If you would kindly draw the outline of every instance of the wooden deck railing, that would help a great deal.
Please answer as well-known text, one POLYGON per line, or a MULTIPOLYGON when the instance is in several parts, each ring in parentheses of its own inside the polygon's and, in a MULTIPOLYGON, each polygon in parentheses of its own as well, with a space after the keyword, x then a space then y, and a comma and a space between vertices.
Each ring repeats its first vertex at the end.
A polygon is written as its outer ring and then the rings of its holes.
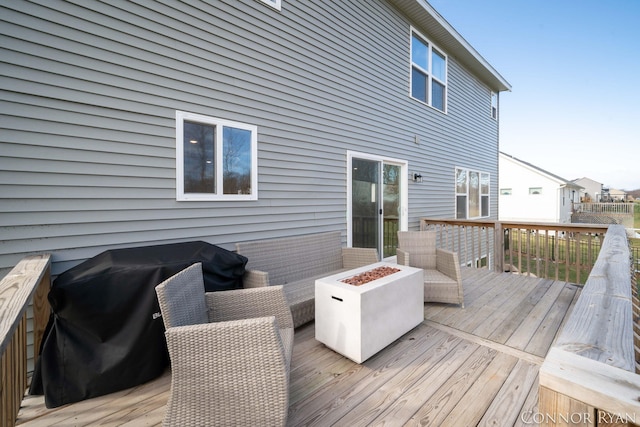
POLYGON ((634 211, 634 203, 572 203, 572 212, 603 214, 601 213, 610 214, 618 214, 633 215, 634 211))
POLYGON ((637 343, 637 335, 634 331, 634 317, 638 315, 636 291, 633 287, 628 239, 622 225, 612 225, 606 235, 597 261, 576 303, 557 340, 548 353, 541 368, 539 378, 539 405, 538 422, 542 425, 586 425, 590 426, 613 425, 635 425, 640 423, 640 376, 636 372, 636 353, 634 349, 634 334, 637 343))
POLYGON ((621 224, 627 228, 632 228, 634 225, 634 203, 572 203, 572 212, 571 223, 578 223, 605 224, 621 224))
POLYGON ((461 264, 474 268, 481 268, 485 267, 491 270, 504 271, 503 260, 499 254, 501 254, 504 241, 500 222, 494 221, 464 220, 455 220, 420 218, 420 230, 436 230, 438 239, 438 247, 457 252, 461 264))
POLYGON ((466 220, 450 220, 421 218, 420 225, 421 230, 432 229, 437 231, 439 247, 458 252, 460 262, 464 265, 477 268, 486 268, 497 271, 511 271, 530 276, 549 278, 575 283, 584 283, 597 258, 603 237, 609 225, 533 223, 466 220))
POLYGON ((33 302, 33 337, 34 359, 37 353, 49 316, 49 308, 46 298, 51 283, 50 268, 50 254, 25 257, 0 282, 0 353, 1 357, 0 370, 0 427, 14 426, 15 422, 27 385, 27 308, 29 303, 33 302))

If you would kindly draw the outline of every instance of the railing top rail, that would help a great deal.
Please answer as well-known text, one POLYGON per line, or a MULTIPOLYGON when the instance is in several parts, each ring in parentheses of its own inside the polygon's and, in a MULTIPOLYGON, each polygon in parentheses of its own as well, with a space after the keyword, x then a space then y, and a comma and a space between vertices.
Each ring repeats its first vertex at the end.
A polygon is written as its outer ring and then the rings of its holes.
POLYGON ((519 228, 543 230, 564 231, 573 231, 585 233, 606 233, 609 227, 609 224, 577 224, 573 223, 569 224, 547 223, 524 222, 510 221, 501 221, 502 228, 519 228))
POLYGON ((633 329, 630 268, 630 251, 625 229, 619 225, 612 225, 605 236, 598 258, 576 304, 555 345, 559 348, 630 371, 635 371, 635 361, 633 345, 633 329))
POLYGON ((420 219, 421 224, 442 224, 460 226, 477 226, 481 227, 496 228, 499 224, 503 229, 510 228, 562 231, 573 231, 585 233, 606 233, 609 226, 608 224, 566 224, 516 221, 475 220, 447 219, 430 218, 424 217, 420 219))
POLYGON ((0 354, 3 354, 11 339, 38 285, 46 273, 50 264, 50 254, 43 254, 24 257, 0 282, 0 354))
POLYGON ((443 224, 457 226, 478 226, 491 228, 495 228, 498 221, 490 220, 472 220, 450 219, 440 219, 424 217, 420 219, 421 224, 443 224))

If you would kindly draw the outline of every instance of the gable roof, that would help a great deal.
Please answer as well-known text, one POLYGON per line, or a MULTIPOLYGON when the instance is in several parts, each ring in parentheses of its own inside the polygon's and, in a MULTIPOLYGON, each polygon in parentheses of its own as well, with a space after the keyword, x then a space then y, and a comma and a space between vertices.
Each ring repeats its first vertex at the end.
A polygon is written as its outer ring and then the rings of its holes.
POLYGON ((485 59, 425 0, 388 0, 394 5, 412 19, 419 27, 427 29, 433 41, 464 65, 495 91, 511 91, 511 86, 506 79, 497 72, 489 62, 485 59))
POLYGON ((599 182, 592 179, 585 177, 581 177, 583 178, 578 178, 571 181, 577 184, 580 181, 588 181, 593 184, 597 184, 602 186, 603 184, 599 182))
POLYGON ((519 159, 513 156, 500 151, 499 154, 514 161, 539 173, 545 175, 554 180, 558 182, 561 186, 565 186, 579 189, 584 188, 572 181, 561 177, 545 170, 532 164, 519 159))

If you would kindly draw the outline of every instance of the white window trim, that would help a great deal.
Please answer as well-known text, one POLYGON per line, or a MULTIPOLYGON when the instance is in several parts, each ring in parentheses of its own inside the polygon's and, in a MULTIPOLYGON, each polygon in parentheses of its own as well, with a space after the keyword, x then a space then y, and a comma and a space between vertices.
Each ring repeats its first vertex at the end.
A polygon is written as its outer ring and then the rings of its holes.
POLYGON ((410 63, 409 70, 409 94, 410 98, 420 103, 428 106, 441 113, 447 114, 448 108, 448 55, 436 45, 435 45, 422 33, 412 26, 411 25, 409 36, 410 63), (414 32, 417 35, 428 44, 428 70, 424 70, 423 68, 416 64, 417 68, 424 72, 427 75, 428 95, 426 103, 418 98, 413 97, 412 93, 413 83, 412 79, 414 63, 412 57, 412 37, 414 32), (445 80, 444 82, 433 76, 432 67, 432 52, 434 49, 445 58, 445 80), (433 106, 432 99, 433 92, 432 87, 432 79, 444 85, 445 96, 444 97, 444 109, 441 110, 433 106))
POLYGON ((260 0, 264 3, 265 3, 279 11, 281 10, 281 0, 260 0))
MULTIPOLYGON (((225 201, 258 200, 258 189, 257 174, 258 168, 257 145, 257 126, 216 118, 198 114, 180 111, 176 111, 176 199, 179 201, 225 201), (244 194, 240 195, 223 193, 223 186, 219 185, 216 193, 184 193, 184 154, 183 149, 184 145, 184 121, 195 122, 215 126, 216 130, 216 141, 223 141, 222 134, 223 127, 230 127, 247 130, 251 131, 251 194, 244 194)), ((222 176, 223 172, 221 165, 215 164, 216 182, 222 183, 224 178, 222 176)), ((222 159, 222 143, 216 144, 216 163, 222 159)))
POLYGON ((467 220, 489 218, 491 217, 491 173, 474 169, 470 169, 465 167, 454 167, 454 178, 455 178, 457 170, 462 170, 466 172, 467 176, 467 189, 465 194, 457 192, 457 182, 454 182, 454 192, 455 196, 454 211, 454 218, 457 218, 457 202, 458 196, 464 195, 466 198, 465 215, 467 220), (480 206, 479 207, 480 216, 470 217, 469 212, 470 189, 469 174, 470 172, 474 172, 478 173, 479 183, 478 193, 480 206), (481 175, 488 175, 489 181, 489 192, 485 194, 482 191, 482 182, 481 175), (482 197, 487 195, 487 206, 488 216, 482 216, 482 197))

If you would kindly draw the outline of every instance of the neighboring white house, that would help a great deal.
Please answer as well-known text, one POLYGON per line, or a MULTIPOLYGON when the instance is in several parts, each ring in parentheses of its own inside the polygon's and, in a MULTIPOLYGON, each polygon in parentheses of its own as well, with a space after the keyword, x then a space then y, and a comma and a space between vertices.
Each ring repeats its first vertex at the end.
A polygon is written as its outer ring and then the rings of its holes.
POLYGON ((531 164, 504 153, 500 151, 499 158, 499 220, 504 221, 511 221, 557 223, 571 223, 571 202, 579 202, 581 186, 560 177, 531 164))
POLYGON ((603 202, 618 202, 627 201, 628 197, 627 198, 627 193, 623 190, 621 190, 613 188, 605 188, 603 192, 606 196, 606 200, 603 200, 603 202))
POLYGON ((589 178, 583 177, 583 178, 572 180, 573 183, 582 187, 580 201, 585 203, 589 202, 594 203, 598 203, 603 202, 603 184, 599 182, 593 180, 589 178))

